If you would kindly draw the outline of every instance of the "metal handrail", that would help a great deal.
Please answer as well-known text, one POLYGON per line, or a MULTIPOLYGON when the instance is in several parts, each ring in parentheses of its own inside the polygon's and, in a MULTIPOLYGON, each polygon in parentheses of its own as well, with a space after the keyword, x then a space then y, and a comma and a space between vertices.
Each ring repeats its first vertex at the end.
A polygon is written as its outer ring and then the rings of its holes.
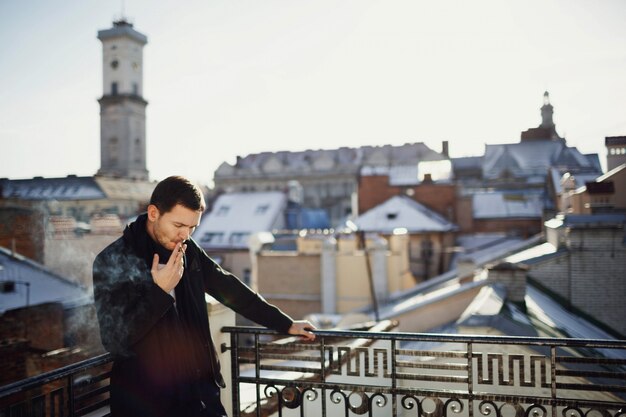
POLYGON ((98 366, 106 364, 112 361, 111 355, 108 352, 95 357, 62 367, 57 369, 8 384, 0 387, 0 399, 9 395, 25 391, 66 377, 98 366))
POLYGON ((108 380, 110 373, 106 370, 102 371, 97 375, 90 375, 85 379, 80 379, 80 374, 109 364, 112 360, 111 354, 106 353, 47 372, 5 385, 0 387, 0 416, 26 415, 30 416, 67 415, 72 417, 85 415, 95 410, 104 410, 109 402, 108 392, 110 388, 108 380))
MULTIPOLYGON (((355 330, 312 330, 315 336, 347 338, 362 337, 370 339, 391 339, 403 341, 439 342, 458 343, 465 343, 498 344, 533 345, 540 346, 563 345, 571 347, 604 348, 611 348, 626 349, 626 340, 590 339, 560 338, 534 337, 506 336, 464 335, 456 335, 428 333, 384 332, 374 332, 355 330)), ((230 333, 276 335, 281 333, 266 328, 253 326, 227 326, 222 328, 222 332, 230 333)))

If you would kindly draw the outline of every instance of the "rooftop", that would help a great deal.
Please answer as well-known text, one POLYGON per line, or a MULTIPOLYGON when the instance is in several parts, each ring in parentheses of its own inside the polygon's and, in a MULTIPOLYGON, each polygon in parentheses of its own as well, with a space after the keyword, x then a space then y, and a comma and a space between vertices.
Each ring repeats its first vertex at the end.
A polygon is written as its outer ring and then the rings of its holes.
POLYGON ((0 247, 0 297, 0 313, 9 310, 46 303, 56 302, 61 303, 68 308, 93 302, 90 295, 84 288, 58 275, 39 264, 18 254, 13 254, 5 248, 0 247))
POLYGON ((388 234, 392 233, 396 229, 406 229, 408 233, 427 232, 445 232, 457 230, 457 226, 440 215, 421 204, 405 196, 394 196, 383 203, 369 210, 359 217, 354 221, 360 230, 378 232, 388 234))

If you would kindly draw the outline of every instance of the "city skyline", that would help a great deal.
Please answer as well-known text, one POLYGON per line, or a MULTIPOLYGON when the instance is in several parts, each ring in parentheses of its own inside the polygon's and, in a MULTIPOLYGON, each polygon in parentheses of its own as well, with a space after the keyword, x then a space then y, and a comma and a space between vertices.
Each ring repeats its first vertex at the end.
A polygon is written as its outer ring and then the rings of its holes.
MULTIPOLYGON (((623 50, 626 30, 621 23, 626 9, 624 2, 608 1, 591 5, 583 1, 528 2, 521 4, 491 1, 434 3, 406 1, 324 1, 309 3, 277 1, 255 2, 191 2, 183 9, 175 2, 126 1, 123 12, 148 39, 144 57, 144 96, 147 101, 147 159, 151 178, 158 179, 178 172, 204 184, 211 182, 213 173, 222 162, 235 163, 236 156, 267 151, 295 151, 423 142, 439 152, 443 140, 449 141, 451 156, 483 155, 485 144, 518 142, 521 131, 538 126, 544 90, 550 92, 557 132, 584 153, 596 153, 605 164, 604 136, 626 135, 626 119, 622 104, 626 95, 626 54, 623 50)), ((0 49, 4 65, 0 66, 0 137, 3 147, 0 157, 0 177, 21 178, 95 174, 100 164, 100 132, 98 99, 102 94, 102 52, 96 31, 110 27, 121 11, 119 2, 72 2, 61 4, 38 0, 34 4, 4 3, 0 7, 4 22, 0 30, 0 49)))

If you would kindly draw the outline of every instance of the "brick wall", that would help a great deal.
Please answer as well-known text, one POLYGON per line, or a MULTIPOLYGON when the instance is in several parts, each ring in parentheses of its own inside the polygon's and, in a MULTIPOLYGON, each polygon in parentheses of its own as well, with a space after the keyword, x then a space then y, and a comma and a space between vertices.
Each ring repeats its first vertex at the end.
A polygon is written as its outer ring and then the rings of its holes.
POLYGON ((0 207, 0 246, 10 249, 14 247, 16 252, 38 262, 43 263, 44 257, 44 244, 43 246, 44 228, 43 217, 42 213, 34 209, 23 208, 19 207, 0 207))
POLYGON ((550 258, 532 266, 530 276, 547 288, 567 300, 571 305, 601 322, 622 335, 626 335, 626 304, 624 300, 626 293, 626 247, 623 243, 624 231, 619 228, 590 228, 574 228, 567 233, 566 242, 568 250, 563 255, 550 258))
POLYGON ((563 253, 562 255, 553 257, 536 264, 532 265, 529 275, 549 290, 569 300, 571 288, 569 274, 569 263, 570 257, 569 253, 563 253))
POLYGON ((28 351, 28 341, 24 339, 4 339, 0 341, 0 387, 14 381, 18 381, 27 377, 27 371, 26 362, 28 351))
POLYGON ((571 267, 572 282, 571 301, 573 305, 613 328, 622 335, 626 335, 626 304, 624 300, 626 295, 626 248, 623 243, 623 229, 575 229, 570 233, 571 267))
POLYGON ((514 233, 519 236, 525 237, 529 237, 539 233, 542 231, 542 219, 539 218, 535 219, 473 219, 473 233, 492 233, 499 232, 514 233))
POLYGON ((261 253, 257 257, 258 279, 259 292, 271 303, 276 305, 295 318, 301 318, 308 314, 321 312, 321 284, 320 255, 307 255, 291 253, 261 253), (277 296, 282 294, 284 297, 277 296))
POLYGON ((362 214, 374 207, 397 195, 407 195, 405 190, 411 190, 413 195, 410 198, 422 204, 453 222, 455 222, 456 212, 456 186, 452 184, 424 183, 410 187, 399 187, 389 185, 389 178, 386 174, 382 176, 364 176, 359 179, 358 198, 358 206, 359 214, 362 214))
POLYGON ((473 201, 471 196, 466 196, 464 197, 459 197, 457 201, 456 210, 456 216, 457 224, 460 228, 462 232, 471 232, 474 230, 473 221, 473 201))
POLYGON ((0 318, 0 340, 11 338, 23 338, 29 340, 32 348, 44 350, 52 350, 60 348, 64 346, 63 307, 57 303, 48 303, 40 305, 11 310, 4 313, 0 318))

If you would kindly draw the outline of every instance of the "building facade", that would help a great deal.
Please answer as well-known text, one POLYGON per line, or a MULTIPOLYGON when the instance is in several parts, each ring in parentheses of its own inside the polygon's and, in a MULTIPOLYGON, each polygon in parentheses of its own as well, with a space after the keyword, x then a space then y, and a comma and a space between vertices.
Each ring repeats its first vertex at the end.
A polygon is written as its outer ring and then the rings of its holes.
POLYGON ((614 169, 623 164, 626 164, 626 136, 617 136, 613 137, 605 137, 605 143, 607 150, 607 171, 610 171, 614 169))
POLYGON ((387 145, 378 147, 366 146, 358 148, 342 148, 330 150, 309 150, 298 152, 267 152, 239 157, 234 165, 223 163, 214 174, 215 188, 230 192, 288 190, 290 180, 298 182, 302 188, 302 201, 298 202, 305 207, 326 209, 332 225, 337 225, 350 215, 356 215, 355 200, 361 168, 365 166, 376 167, 415 166, 422 161, 435 161, 447 159, 444 155, 431 149, 423 143, 408 143, 400 146, 387 145))

